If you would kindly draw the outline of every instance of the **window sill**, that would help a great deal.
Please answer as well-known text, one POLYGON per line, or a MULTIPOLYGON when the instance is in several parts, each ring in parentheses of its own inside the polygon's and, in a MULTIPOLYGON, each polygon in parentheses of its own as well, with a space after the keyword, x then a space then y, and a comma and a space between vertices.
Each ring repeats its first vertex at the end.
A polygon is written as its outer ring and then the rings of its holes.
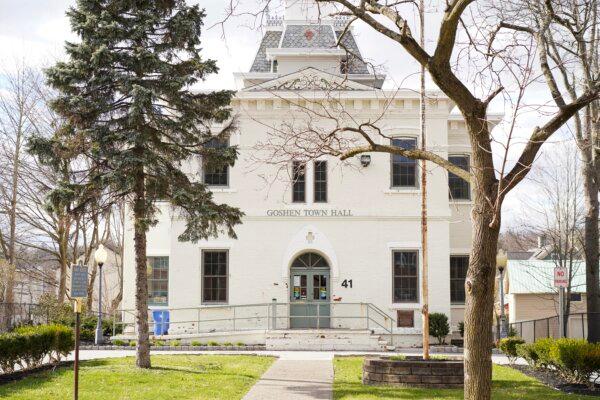
POLYGON ((457 199, 453 200, 451 199, 449 200, 451 204, 460 205, 472 205, 473 203, 473 201, 471 200, 459 200, 457 199))
POLYGON ((409 188, 405 189, 388 189, 384 190, 384 194, 388 194, 392 195, 399 194, 420 194, 422 190, 415 188, 409 188))
POLYGON ((390 309, 395 310, 420 310, 421 306, 419 302, 407 302, 405 303, 392 303, 390 309))
POLYGON ((451 308, 464 308, 466 307, 466 303, 451 303, 451 308))
POLYGON ((223 187, 208 186, 208 188, 211 192, 216 193, 236 193, 237 191, 237 189, 235 189, 223 187))

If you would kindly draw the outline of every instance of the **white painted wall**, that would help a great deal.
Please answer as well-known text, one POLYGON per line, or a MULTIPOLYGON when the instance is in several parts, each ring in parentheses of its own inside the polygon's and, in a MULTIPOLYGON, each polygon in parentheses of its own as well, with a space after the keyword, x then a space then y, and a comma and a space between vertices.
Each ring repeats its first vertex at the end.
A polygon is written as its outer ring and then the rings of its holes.
MULTIPOLYGON (((172 315, 171 320, 197 319, 197 307, 201 307, 201 249, 227 249, 229 253, 229 304, 267 303, 272 301, 287 302, 289 295, 289 265, 298 252, 314 250, 324 254, 332 266, 331 297, 340 296, 342 303, 367 302, 373 303, 395 318, 395 309, 415 309, 415 329, 401 329, 399 333, 416 334, 420 332, 420 304, 392 304, 392 249, 420 249, 420 189, 390 190, 390 155, 371 153, 372 163, 364 169, 357 158, 342 166, 337 159, 329 159, 328 204, 312 204, 312 170, 310 165, 307 172, 307 204, 291 204, 290 182, 286 175, 267 183, 261 175, 274 175, 277 166, 256 165, 253 159, 256 143, 269 139, 267 125, 289 120, 289 108, 277 108, 274 101, 262 102, 259 109, 255 100, 241 97, 235 104, 239 112, 239 133, 232 137, 231 144, 240 146, 240 159, 230 171, 230 188, 214 190, 215 200, 242 208, 246 215, 242 224, 236 228, 238 240, 221 237, 193 244, 179 242, 177 238, 184 228, 184 222, 173 218, 168 207, 164 206, 157 225, 148 233, 148 256, 168 255, 170 259, 169 290, 169 308, 195 308, 172 315), (352 217, 275 217, 267 215, 267 210, 326 209, 351 210, 352 217), (342 288, 341 281, 352 278, 354 288, 342 288), (315 239, 311 244, 306 241, 307 231, 313 232, 315 239)), ((430 311, 447 313, 453 326, 462 320, 462 306, 450 307, 449 282, 449 255, 468 253, 470 246, 470 203, 451 203, 448 199, 447 172, 429 163, 430 269, 430 311)), ((381 123, 388 135, 418 135, 418 114, 412 98, 387 111, 381 123)), ((442 157, 460 147, 455 135, 453 144, 449 145, 447 103, 430 109, 428 142, 442 157)), ((125 255, 125 308, 134 308, 134 270, 132 225, 128 222, 125 255)), ((368 118, 383 112, 370 99, 354 99, 356 118, 368 118)), ((192 332, 195 326, 177 329, 172 332, 192 332)))

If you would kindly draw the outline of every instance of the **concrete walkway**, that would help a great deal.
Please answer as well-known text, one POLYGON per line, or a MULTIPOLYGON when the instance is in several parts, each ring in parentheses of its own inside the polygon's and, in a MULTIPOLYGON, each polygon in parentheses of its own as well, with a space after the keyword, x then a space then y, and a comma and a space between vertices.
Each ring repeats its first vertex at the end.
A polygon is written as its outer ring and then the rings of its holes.
POLYGON ((250 390, 242 400, 297 400, 320 399, 332 399, 333 369, 333 353, 317 353, 299 352, 295 354, 286 354, 279 358, 250 390))

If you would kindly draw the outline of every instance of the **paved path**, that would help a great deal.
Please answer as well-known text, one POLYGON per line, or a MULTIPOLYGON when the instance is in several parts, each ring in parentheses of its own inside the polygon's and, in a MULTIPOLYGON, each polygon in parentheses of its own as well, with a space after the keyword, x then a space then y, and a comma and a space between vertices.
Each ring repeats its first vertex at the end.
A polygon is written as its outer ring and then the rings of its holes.
POLYGON ((320 399, 332 399, 333 369, 333 353, 319 353, 299 352, 295 354, 283 354, 250 390, 242 400, 297 400, 320 399))

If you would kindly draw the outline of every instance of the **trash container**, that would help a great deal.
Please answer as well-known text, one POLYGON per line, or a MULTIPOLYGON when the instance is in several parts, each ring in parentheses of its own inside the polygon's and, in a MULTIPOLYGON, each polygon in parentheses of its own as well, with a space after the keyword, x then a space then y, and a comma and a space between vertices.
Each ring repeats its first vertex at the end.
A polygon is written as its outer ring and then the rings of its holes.
POLYGON ((153 310, 152 314, 154 322, 154 335, 164 335, 168 334, 170 318, 169 311, 163 310, 153 310))

